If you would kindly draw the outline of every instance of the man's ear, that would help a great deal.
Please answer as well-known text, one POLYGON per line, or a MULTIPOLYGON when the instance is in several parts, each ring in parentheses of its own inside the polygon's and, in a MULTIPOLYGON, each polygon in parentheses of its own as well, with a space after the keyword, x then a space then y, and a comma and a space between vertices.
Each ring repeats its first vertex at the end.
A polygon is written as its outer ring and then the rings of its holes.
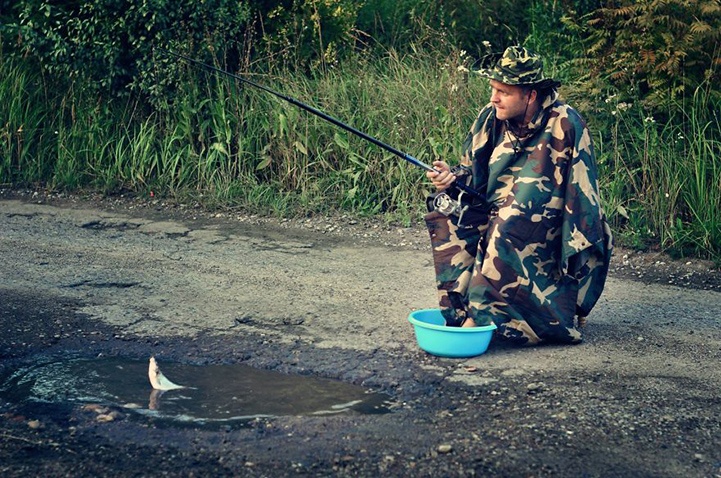
POLYGON ((538 97, 538 93, 536 89, 532 89, 529 93, 529 103, 533 103, 537 98, 538 97))

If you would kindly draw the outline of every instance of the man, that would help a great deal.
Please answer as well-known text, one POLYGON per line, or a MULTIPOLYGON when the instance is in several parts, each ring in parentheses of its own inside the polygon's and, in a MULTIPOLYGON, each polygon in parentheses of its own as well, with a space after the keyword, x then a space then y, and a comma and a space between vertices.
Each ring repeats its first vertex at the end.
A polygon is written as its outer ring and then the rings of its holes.
POLYGON ((590 135, 584 121, 576 111, 558 99, 558 81, 544 77, 541 58, 522 47, 514 46, 495 56, 479 73, 490 80, 491 102, 481 110, 466 140, 460 166, 451 169, 444 161, 433 162, 435 171, 426 173, 438 192, 460 202, 465 209, 462 214, 445 215, 433 210, 425 217, 432 243, 441 310, 449 326, 478 326, 496 323, 498 335, 517 343, 532 345, 545 342, 578 343, 583 339, 575 321, 582 325, 604 288, 612 247, 612 236, 600 204, 595 157, 590 135), (485 200, 475 200, 452 186, 455 181, 461 181, 478 192, 485 200))

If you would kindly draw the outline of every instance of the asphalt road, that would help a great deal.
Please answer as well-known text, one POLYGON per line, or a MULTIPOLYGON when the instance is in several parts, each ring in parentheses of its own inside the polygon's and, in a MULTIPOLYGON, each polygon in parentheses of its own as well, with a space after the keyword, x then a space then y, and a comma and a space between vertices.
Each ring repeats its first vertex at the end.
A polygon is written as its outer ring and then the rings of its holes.
POLYGON ((628 257, 618 258, 601 301, 589 319, 583 345, 516 348, 493 342, 486 354, 465 360, 434 357, 418 349, 407 316, 411 310, 434 306, 432 266, 422 230, 338 218, 334 220, 274 221, 228 213, 206 214, 191 206, 163 207, 162 203, 5 195, 0 200, 0 378, 50 357, 122 357, 194 364, 241 364, 291 375, 329 378, 393 396, 392 413, 375 415, 350 412, 331 416, 282 415, 216 430, 162 426, 133 418, 133 413, 116 404, 102 404, 113 417, 100 419, 98 409, 74 403, 19 403, 0 398, 0 475, 5 476, 368 476, 538 476, 721 477, 721 398, 721 294, 713 288, 715 270, 689 263, 683 287, 663 278, 664 269, 621 267, 628 257))

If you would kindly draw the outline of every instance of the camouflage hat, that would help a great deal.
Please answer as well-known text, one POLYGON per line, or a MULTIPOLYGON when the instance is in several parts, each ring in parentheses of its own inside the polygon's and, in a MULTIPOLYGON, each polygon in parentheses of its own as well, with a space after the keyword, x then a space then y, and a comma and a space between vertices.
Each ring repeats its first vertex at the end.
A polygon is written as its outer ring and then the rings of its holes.
POLYGON ((509 85, 536 85, 557 88, 561 83, 545 76, 543 72, 543 63, 541 57, 520 46, 510 46, 502 54, 498 53, 488 55, 481 60, 479 75, 509 85))

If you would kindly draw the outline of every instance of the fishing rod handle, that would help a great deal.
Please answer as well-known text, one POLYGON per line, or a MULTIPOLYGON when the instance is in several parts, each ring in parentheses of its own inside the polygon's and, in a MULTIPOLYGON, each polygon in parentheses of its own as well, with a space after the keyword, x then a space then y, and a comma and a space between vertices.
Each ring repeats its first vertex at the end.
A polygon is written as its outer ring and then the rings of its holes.
MULTIPOLYGON (((471 187, 457 180, 453 182, 452 186, 465 193, 477 199, 485 199, 484 195, 479 192, 471 187)), ((407 161, 430 172, 440 173, 441 171, 430 166, 424 163, 409 155, 405 154, 403 158, 407 161)))

